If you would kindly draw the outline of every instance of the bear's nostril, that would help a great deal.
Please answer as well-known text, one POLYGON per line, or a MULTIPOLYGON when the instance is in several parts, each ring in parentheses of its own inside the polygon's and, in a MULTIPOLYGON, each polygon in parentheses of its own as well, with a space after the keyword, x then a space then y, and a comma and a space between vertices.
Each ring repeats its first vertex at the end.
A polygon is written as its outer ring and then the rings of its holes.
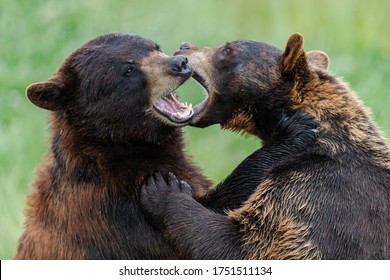
POLYGON ((183 61, 181 64, 181 69, 185 69, 187 66, 187 61, 183 61))
POLYGON ((172 58, 171 65, 171 70, 176 73, 180 73, 187 72, 191 71, 187 65, 188 61, 187 57, 181 55, 177 55, 172 58))
POLYGON ((180 45, 180 50, 190 50, 192 46, 192 44, 188 42, 182 42, 180 45))

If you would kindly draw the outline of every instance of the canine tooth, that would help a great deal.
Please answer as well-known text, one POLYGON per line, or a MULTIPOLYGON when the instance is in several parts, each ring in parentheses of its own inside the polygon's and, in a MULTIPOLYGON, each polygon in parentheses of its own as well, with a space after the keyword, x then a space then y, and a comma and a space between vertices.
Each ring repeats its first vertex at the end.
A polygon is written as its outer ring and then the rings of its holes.
POLYGON ((192 103, 190 103, 188 107, 189 110, 192 110, 192 103))

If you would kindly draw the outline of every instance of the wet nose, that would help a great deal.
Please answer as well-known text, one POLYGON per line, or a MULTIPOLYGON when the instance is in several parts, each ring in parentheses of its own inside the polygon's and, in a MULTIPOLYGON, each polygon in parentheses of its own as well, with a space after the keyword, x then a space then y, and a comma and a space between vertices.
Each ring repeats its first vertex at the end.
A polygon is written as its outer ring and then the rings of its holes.
POLYGON ((174 74, 186 74, 191 73, 192 70, 191 69, 187 63, 188 63, 188 58, 182 55, 177 55, 173 57, 171 61, 171 69, 174 74))
POLYGON ((184 51, 185 50, 190 50, 192 46, 192 44, 188 42, 182 42, 180 45, 180 50, 184 51))

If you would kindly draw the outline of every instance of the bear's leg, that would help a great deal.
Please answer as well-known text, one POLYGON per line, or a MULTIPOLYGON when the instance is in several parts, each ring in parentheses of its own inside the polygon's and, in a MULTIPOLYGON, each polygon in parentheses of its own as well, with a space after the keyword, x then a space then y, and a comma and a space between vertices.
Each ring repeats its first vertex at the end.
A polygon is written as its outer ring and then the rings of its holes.
POLYGON ((209 210, 193 199, 191 193, 191 188, 185 181, 180 181, 171 173, 167 183, 160 174, 156 174, 148 179, 147 185, 142 188, 141 195, 141 203, 148 216, 151 214, 151 219, 162 231, 167 239, 175 245, 180 251, 184 252, 191 259, 240 259, 240 240, 238 236, 239 230, 226 215, 222 215, 209 210))
POLYGON ((185 252, 192 259, 241 259, 240 250, 239 226, 225 215, 224 211, 238 207, 250 196, 266 175, 268 170, 285 159, 300 152, 316 142, 316 122, 303 112, 297 112, 289 118, 284 117, 276 129, 272 140, 264 145, 262 149, 255 152, 240 164, 226 180, 218 186, 216 190, 200 199, 201 204, 193 199, 187 183, 177 180, 175 176, 169 175, 168 183, 159 175, 149 178, 147 185, 143 187, 141 194, 141 203, 144 209, 154 222, 164 233, 167 239, 174 243, 177 248, 185 252))

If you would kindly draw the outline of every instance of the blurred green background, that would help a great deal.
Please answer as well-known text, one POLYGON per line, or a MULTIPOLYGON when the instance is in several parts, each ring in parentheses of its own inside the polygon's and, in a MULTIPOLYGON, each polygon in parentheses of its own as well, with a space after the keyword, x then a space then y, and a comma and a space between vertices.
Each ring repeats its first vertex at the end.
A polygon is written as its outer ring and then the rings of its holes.
MULTIPOLYGON (((330 71, 346 80, 371 110, 376 121, 388 138, 390 130, 390 2, 381 0, 283 1, 270 0, 246 1, 167 0, 161 1, 143 0, 111 1, 95 0, 82 1, 70 0, 63 1, 49 0, 1 0, 0 19, 0 259, 9 259, 13 257, 22 228, 26 196, 30 191, 35 169, 46 151, 48 134, 47 112, 30 104, 25 96, 25 89, 29 84, 47 79, 52 75, 67 55, 85 42, 101 34, 118 31, 142 34, 159 43, 166 54, 172 54, 182 41, 189 41, 198 46, 219 46, 230 40, 245 39, 264 41, 283 48, 290 34, 298 31, 305 36, 305 50, 320 49, 329 54, 331 62, 330 71)), ((213 180, 220 181, 247 155, 260 145, 256 139, 220 130, 217 125, 206 129, 185 128, 187 150, 213 180)), ((195 103, 203 99, 202 89, 191 80, 179 90, 181 100, 195 103)))

